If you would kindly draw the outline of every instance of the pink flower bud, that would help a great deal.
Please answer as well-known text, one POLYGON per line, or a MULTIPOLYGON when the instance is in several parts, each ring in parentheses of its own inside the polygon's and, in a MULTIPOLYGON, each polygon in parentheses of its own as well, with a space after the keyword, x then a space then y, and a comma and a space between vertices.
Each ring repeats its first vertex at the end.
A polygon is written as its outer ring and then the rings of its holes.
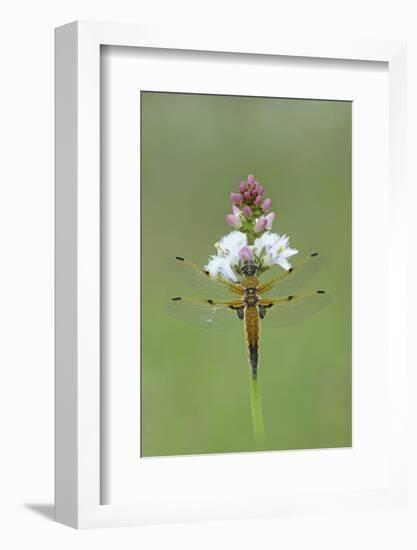
POLYGON ((242 198, 240 194, 233 192, 231 193, 230 194, 230 199, 233 203, 238 204, 240 204, 242 200, 242 198))
POLYGON ((247 183, 249 184, 253 184, 255 182, 255 178, 254 175, 248 175, 247 179, 247 183))
POLYGON ((252 262, 254 257, 252 249, 249 246, 245 246, 239 250, 239 257, 242 262, 252 262))
POLYGON ((267 220, 267 223, 266 228, 269 229, 270 229, 275 218, 275 214, 276 213, 272 212, 268 214, 265 219, 267 220))
POLYGON ((228 224, 229 225, 236 229, 238 229, 242 226, 242 222, 240 218, 241 217, 236 216, 232 214, 230 214, 226 216, 226 220, 228 224))
POLYGON ((237 206, 233 204, 232 207, 232 211, 233 215, 238 216, 243 212, 237 207, 237 206))
POLYGON ((258 193, 259 195, 263 195, 264 191, 264 190, 263 186, 259 185, 258 188, 258 193))
POLYGON ((262 207, 264 211, 266 211, 271 207, 272 203, 272 199, 268 198, 263 202, 262 207))
POLYGON ((243 207, 242 211, 246 218, 250 218, 252 215, 252 209, 247 205, 243 207))
POLYGON ((243 194, 247 187, 247 183, 246 181, 242 181, 239 185, 239 189, 242 194, 243 194))
POLYGON ((256 233, 260 233, 264 231, 266 228, 268 224, 268 222, 266 218, 262 216, 263 217, 259 218, 255 225, 254 229, 256 233))
POLYGON ((261 203, 263 199, 261 195, 257 195, 255 199, 254 204, 257 205, 261 204, 261 203))
POLYGON ((250 192, 246 191, 248 192, 245 192, 243 196, 246 201, 250 201, 251 200, 251 196, 250 192))

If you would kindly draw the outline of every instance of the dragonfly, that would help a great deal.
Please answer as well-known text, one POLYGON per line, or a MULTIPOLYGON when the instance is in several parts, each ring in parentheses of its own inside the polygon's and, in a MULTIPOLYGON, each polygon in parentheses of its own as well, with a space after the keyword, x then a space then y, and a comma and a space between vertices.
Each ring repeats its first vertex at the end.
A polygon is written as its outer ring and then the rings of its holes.
POLYGON ((261 325, 272 327, 283 327, 297 323, 317 313, 331 302, 330 294, 323 289, 303 292, 296 292, 319 268, 324 260, 318 252, 313 252, 287 270, 283 271, 264 282, 260 280, 261 264, 253 262, 244 264, 240 269, 241 275, 236 283, 224 278, 211 276, 210 273, 184 257, 176 256, 171 263, 173 267, 185 282, 199 291, 202 297, 174 296, 169 302, 168 311, 175 318, 209 329, 225 330, 239 328, 243 325, 253 381, 257 379, 259 359, 261 325))

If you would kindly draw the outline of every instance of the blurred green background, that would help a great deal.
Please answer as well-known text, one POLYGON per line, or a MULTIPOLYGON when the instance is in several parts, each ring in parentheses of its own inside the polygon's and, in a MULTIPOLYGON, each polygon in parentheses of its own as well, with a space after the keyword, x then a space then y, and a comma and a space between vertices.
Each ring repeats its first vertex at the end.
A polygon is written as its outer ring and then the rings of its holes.
POLYGON ((273 201, 273 210, 278 214, 272 230, 290 235, 290 245, 300 250, 294 261, 317 249, 325 258, 324 265, 304 289, 326 288, 333 295, 333 303, 319 314, 293 327, 262 330, 259 381, 262 398, 267 450, 322 448, 351 446, 351 102, 141 92, 142 292, 142 456, 251 451, 256 450, 251 419, 249 383, 250 372, 242 330, 222 333, 185 324, 168 316, 165 310, 167 299, 177 295, 196 295, 167 268, 168 257, 186 256, 202 266, 215 251, 213 244, 229 231, 224 219, 231 209, 229 195, 248 174, 254 174, 273 201))

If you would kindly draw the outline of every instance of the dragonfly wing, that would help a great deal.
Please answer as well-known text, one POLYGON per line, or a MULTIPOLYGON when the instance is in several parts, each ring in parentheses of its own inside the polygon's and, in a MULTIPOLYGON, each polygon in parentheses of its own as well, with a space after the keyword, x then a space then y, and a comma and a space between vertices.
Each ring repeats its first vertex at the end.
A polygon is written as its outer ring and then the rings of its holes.
POLYGON ((265 282, 261 282, 258 292, 263 296, 269 294, 273 291, 276 296, 278 294, 284 296, 301 287, 304 283, 308 281, 321 266, 323 262, 323 257, 317 253, 314 252, 297 263, 290 269, 265 282))
POLYGON ((244 305, 241 300, 231 301, 223 301, 212 299, 200 299, 188 297, 174 297, 168 304, 167 309, 169 314, 174 317, 181 320, 204 328, 224 331, 222 330, 242 329, 242 322, 238 317, 238 309, 244 305))
POLYGON ((331 302, 331 296, 326 292, 321 290, 319 291, 306 292, 293 295, 270 298, 265 298, 260 301, 259 305, 264 308, 265 316, 262 322, 263 326, 268 327, 282 327, 291 325, 299 322, 319 312, 331 302))
POLYGON ((170 264, 171 270, 175 272, 180 279, 185 282, 199 293, 208 295, 217 298, 226 298, 231 292, 239 295, 243 295, 244 291, 240 284, 229 281, 220 277, 213 277, 201 267, 185 258, 179 256, 170 259, 170 264))

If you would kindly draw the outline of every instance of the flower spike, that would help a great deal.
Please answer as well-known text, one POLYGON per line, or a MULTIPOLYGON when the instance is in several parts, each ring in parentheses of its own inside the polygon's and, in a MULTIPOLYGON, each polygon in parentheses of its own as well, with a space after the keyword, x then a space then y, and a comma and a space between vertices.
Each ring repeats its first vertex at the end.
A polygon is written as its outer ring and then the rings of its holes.
POLYGON ((212 277, 220 277, 236 282, 242 275, 241 268, 244 263, 255 263, 261 274, 275 264, 287 270, 291 267, 290 258, 299 252, 289 247, 289 237, 270 232, 276 216, 275 212, 269 212, 272 205, 271 198, 264 198, 264 187, 256 180, 254 175, 250 174, 245 180, 240 182, 238 190, 230 193, 230 199, 232 203, 232 212, 226 216, 226 222, 234 230, 221 239, 216 245, 216 254, 211 256, 205 268, 212 277))

